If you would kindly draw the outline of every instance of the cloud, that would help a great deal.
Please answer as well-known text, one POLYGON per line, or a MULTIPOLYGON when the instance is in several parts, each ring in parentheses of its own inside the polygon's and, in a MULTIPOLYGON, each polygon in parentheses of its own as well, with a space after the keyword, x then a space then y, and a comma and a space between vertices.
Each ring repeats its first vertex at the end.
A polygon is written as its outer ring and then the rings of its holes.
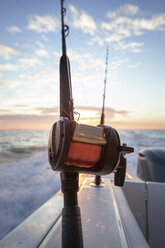
POLYGON ((26 27, 30 30, 34 31, 38 33, 43 33, 54 32, 58 29, 59 23, 58 19, 56 17, 49 15, 41 16, 37 15, 34 15, 30 16, 30 17, 28 21, 28 26, 26 27))
MULTIPOLYGON (((13 80, 15 79, 10 80, 6 79, 2 79, 0 82, 0 87, 4 89, 8 88, 9 89, 13 89, 17 87, 17 86, 21 86, 22 85, 22 81, 21 81, 17 79, 13 80)), ((12 101, 12 94, 11 96, 10 91, 7 92, 9 92, 7 96, 7 98, 5 94, 4 96, 3 103, 4 105, 5 103, 6 97, 7 99, 8 101, 12 101)), ((13 92, 13 96, 16 96, 17 94, 17 92, 13 92)))
POLYGON ((104 44, 104 39, 96 35, 92 37, 91 41, 88 42, 89 45, 93 45, 93 43, 96 43, 100 45, 101 46, 105 45, 104 44))
MULTIPOLYGON (((127 116, 130 112, 126 110, 116 110, 113 108, 106 107, 105 110, 105 115, 107 116, 111 116, 109 117, 113 118, 116 117, 114 116, 118 114, 120 115, 127 116)), ((101 109, 100 107, 86 106, 76 106, 75 108, 76 110, 81 112, 81 110, 89 112, 95 112, 96 115, 95 116, 99 118, 100 118, 101 113, 101 109)), ((88 118, 87 116, 86 118, 88 118)))
POLYGON ((56 106, 52 107, 38 107, 20 104, 17 104, 13 105, 7 108, 1 108, 0 110, 1 120, 7 120, 11 118, 14 120, 18 119, 21 120, 26 119, 24 120, 31 119, 36 119, 36 121, 38 117, 39 121, 43 116, 48 119, 50 117, 51 120, 53 116, 54 117, 59 117, 59 107, 56 106))
POLYGON ((59 101, 59 73, 58 69, 51 68, 46 70, 42 67, 42 71, 38 70, 36 71, 30 69, 28 74, 24 71, 22 66, 22 74, 17 78, 4 79, 0 79, 0 84, 1 92, 0 96, 1 100, 1 108, 8 108, 13 110, 15 114, 43 114, 39 109, 38 113, 34 107, 40 106, 39 107, 52 105, 54 104, 58 105, 59 101), (26 108, 17 108, 13 105, 26 105, 26 108))
POLYGON ((19 70, 22 66, 24 69, 28 69, 34 67, 38 65, 42 65, 42 61, 38 58, 33 55, 37 55, 37 56, 42 58, 43 57, 49 57, 49 56, 48 52, 44 49, 40 49, 36 50, 34 54, 25 52, 23 50, 22 52, 14 49, 10 47, 4 45, 0 45, 0 56, 8 60, 14 55, 21 55, 29 56, 24 58, 23 57, 18 59, 17 62, 20 64, 16 65, 16 63, 12 64, 10 63, 4 64, 0 64, 0 71, 19 71, 19 70))
POLYGON ((141 52, 144 51, 140 48, 145 44, 143 42, 137 43, 139 42, 135 42, 125 43, 123 40, 122 42, 118 42, 115 46, 115 49, 118 50, 128 50, 130 52, 139 53, 137 52, 141 52))
POLYGON ((41 37, 44 41, 49 42, 49 39, 46 35, 42 34, 41 37))
POLYGON ((19 55, 20 53, 20 51, 14 49, 8 46, 1 44, 0 45, 0 56, 7 60, 11 58, 11 56, 15 55, 19 55))
POLYGON ((73 5, 69 5, 70 10, 71 12, 72 24, 75 28, 80 29, 85 33, 87 33, 91 35, 94 35, 97 29, 96 24, 93 18, 89 15, 83 10, 78 11, 73 5))
POLYGON ((113 60, 110 65, 110 70, 113 71, 117 70, 122 64, 123 66, 123 64, 128 62, 128 59, 127 58, 123 59, 122 59, 117 58, 113 60))
POLYGON ((52 125, 55 121, 58 121, 59 117, 55 112, 54 115, 50 115, 26 114, 27 115, 21 114, 9 114, 1 115, 0 118, 0 129, 50 129, 52 125))
POLYGON ((140 35, 147 31, 152 31, 156 30, 163 31, 165 30, 165 14, 158 14, 160 15, 155 15, 150 18, 152 19, 138 18, 132 18, 125 16, 116 16, 112 19, 110 18, 109 22, 102 22, 101 25, 102 30, 110 32, 111 33, 106 33, 106 39, 110 41, 118 41, 134 35, 140 35), (116 35, 116 39, 111 40, 111 36, 113 37, 114 33, 116 35))
POLYGON ((117 42, 123 39, 123 36, 120 34, 114 33, 112 34, 111 34, 106 37, 105 36, 105 40, 107 43, 112 42, 117 42))
POLYGON ((41 112, 39 113, 44 115, 47 114, 55 115, 59 115, 59 107, 38 107, 33 109, 36 110, 37 112, 41 112))
POLYGON ((12 112, 11 110, 7 109, 0 109, 0 115, 5 115, 12 112))
POLYGON ((14 105, 14 107, 22 108, 23 107, 29 107, 27 105, 23 105, 17 104, 19 105, 14 105))
POLYGON ((133 69, 139 68, 142 64, 141 62, 137 62, 136 64, 128 65, 128 68, 133 69))
POLYGON ((19 66, 14 64, 0 64, 0 71, 18 71, 19 70, 19 66))
POLYGON ((118 34, 117 41, 119 40, 119 34, 120 36, 120 40, 124 38, 129 37, 137 32, 137 29, 139 32, 139 27, 137 27, 137 23, 135 23, 135 21, 130 18, 126 17, 117 17, 111 21, 111 20, 108 22, 102 22, 101 27, 102 29, 106 31, 110 32, 112 33, 107 34, 107 38, 108 37, 114 34, 118 34))
POLYGON ((142 18, 144 19, 136 19, 134 22, 134 26, 138 28, 139 29, 151 31, 157 30, 164 31, 165 29, 165 14, 160 14, 158 15, 154 15, 151 19, 147 19, 149 20, 142 18))
POLYGON ((125 15, 129 16, 133 16, 136 15, 139 11, 139 7, 136 5, 126 4, 128 5, 124 5, 117 9, 116 11, 110 12, 107 13, 107 17, 110 18, 116 18, 118 16, 125 15))
POLYGON ((7 28, 7 31, 11 33, 21 33, 22 31, 19 27, 13 26, 11 26, 7 28))
MULTIPOLYGON (((4 102, 4 106, 10 106, 14 104, 24 104, 44 106, 48 106, 54 104, 58 105, 59 99, 59 73, 58 68, 54 69, 55 68, 45 69, 42 65, 42 60, 38 57, 33 56, 33 57, 18 58, 15 65, 13 63, 13 69, 16 64, 19 68, 19 74, 17 79, 9 79, 1 80, 3 89, 9 88, 14 90, 8 92, 5 96, 4 102), (32 69, 38 66, 36 72, 32 69), (40 65, 42 70, 43 71, 38 72, 40 65), (30 69, 29 71, 25 71, 26 69, 30 69)), ((75 50, 69 49, 68 54, 71 60, 72 64, 72 80, 74 101, 75 105, 78 104, 84 104, 84 98, 88 105, 98 105, 98 101, 102 102, 102 96, 103 84, 105 68, 104 52, 101 60, 97 58, 97 54, 87 53, 83 53, 75 50), (89 93, 93 92, 93 88, 95 91, 95 97, 91 97, 89 93)), ((127 62, 126 57, 124 60, 115 58, 112 59, 110 64, 111 78, 111 84, 115 84, 116 77, 114 81, 114 74, 122 64, 127 62)), ((42 114, 42 111, 37 112, 42 114)), ((19 111, 17 108, 17 114, 19 111)))
POLYGON ((22 58, 18 59, 19 64, 25 69, 33 68, 38 65, 42 65, 42 61, 37 58, 33 57, 34 58, 22 58))
POLYGON ((79 62, 80 64, 82 63, 86 63, 86 60, 90 61, 88 60, 92 58, 92 57, 90 53, 84 53, 83 55, 75 50, 71 49, 69 49, 68 52, 69 57, 71 61, 79 62))
POLYGON ((27 56, 34 56, 34 54, 30 52, 19 50, 17 50, 11 47, 7 46, 3 44, 0 44, 0 57, 2 57, 7 60, 11 59, 13 55, 14 56, 18 56, 22 55, 27 56))
POLYGON ((133 16, 137 14, 139 10, 139 7, 136 5, 127 4, 127 5, 122 6, 121 9, 123 13, 124 14, 128 15, 133 16))
MULTIPOLYGON (((3 113, 4 109, 0 109, 1 117, 0 128, 2 129, 4 128, 9 129, 16 128, 25 129, 32 128, 39 129, 43 128, 45 129, 49 129, 54 122, 58 120, 59 120, 59 107, 54 106, 56 107, 31 107, 31 112, 36 113, 34 114, 14 114, 9 112, 3 113)), ((74 110, 80 113, 80 123, 84 123, 96 125, 99 123, 101 114, 101 108, 99 107, 85 106, 78 106, 74 108, 76 109, 74 110)), ((130 112, 126 110, 116 110, 112 108, 105 108, 105 116, 112 121, 116 119, 114 118, 119 115, 122 117, 127 117, 130 112)), ((27 106, 20 106, 20 108, 24 109, 24 112, 28 113, 27 109, 28 111, 29 106, 25 105, 27 106)), ((76 117, 75 115, 75 119, 76 121, 76 117)))
POLYGON ((61 55, 61 52, 54 51, 53 54, 53 55, 59 59, 60 59, 61 55))
MULTIPOLYGON (((113 12, 109 12, 108 11, 107 16, 109 19, 113 19, 109 21, 111 22, 103 22, 100 24, 96 24, 95 20, 83 10, 77 10, 73 5, 69 5, 69 6, 71 13, 72 23, 74 27, 80 29, 85 33, 89 33, 92 37, 88 42, 89 45, 93 45, 95 43, 99 44, 100 46, 104 45, 104 42, 117 42, 121 40, 126 37, 130 37, 132 34, 130 29, 126 26, 129 25, 129 21, 133 19, 126 16, 134 17, 139 11, 139 7, 135 5, 130 5, 130 4, 122 6, 121 6, 120 8, 113 12)), ((138 32, 137 30, 136 33, 138 32)))
POLYGON ((69 6, 71 12, 72 18, 72 23, 75 28, 81 29, 84 33, 88 33, 92 36, 88 43, 89 45, 93 45, 95 42, 101 46, 106 42, 107 43, 112 42, 117 45, 114 47, 118 50, 123 50, 131 52, 135 52, 135 53, 144 51, 140 48, 145 44, 142 42, 130 42, 128 43, 124 42, 125 39, 133 36, 142 35, 146 31, 160 30, 161 31, 165 29, 165 14, 162 14, 153 16, 149 19, 141 18, 137 18, 137 15, 140 11, 138 6, 136 5, 127 4, 119 7, 119 8, 112 12, 108 12, 107 15, 109 21, 100 23, 100 28, 91 16, 89 16, 86 12, 82 10, 78 10, 72 5, 69 6), (97 32, 99 28, 99 33, 97 32))
POLYGON ((68 52, 69 56, 71 59, 71 61, 74 61, 79 63, 79 67, 85 71, 90 70, 94 71, 95 68, 98 71, 100 68, 101 70, 105 68, 105 61, 100 59, 99 59, 91 54, 89 53, 83 53, 83 54, 71 49, 69 49, 68 52))
POLYGON ((124 41, 128 38, 141 35, 148 31, 152 31, 156 30, 163 31, 165 30, 165 14, 154 15, 150 18, 140 17, 140 18, 136 15, 140 14, 142 15, 138 6, 133 4, 128 4, 120 6, 117 10, 111 12, 107 12, 106 16, 107 16, 108 20, 100 23, 96 23, 92 16, 88 15, 84 10, 80 10, 76 9, 73 5, 69 5, 71 15, 70 19, 72 20, 71 23, 74 27, 80 30, 85 33, 91 34, 91 39, 87 41, 88 45, 92 45, 96 43, 101 46, 105 44, 110 42, 115 44, 119 44, 115 48, 131 52, 140 52, 144 51, 139 47, 143 47, 143 42, 129 42, 127 46, 125 44, 127 43, 121 43, 119 42, 124 41))
POLYGON ((36 42, 37 47, 41 48, 39 49, 44 49, 45 47, 45 45, 39 40, 37 41, 36 42))
MULTIPOLYGON (((48 90, 52 91, 52 89, 51 87, 53 87, 53 89, 57 91, 59 79, 59 73, 58 69, 50 68, 49 70, 41 71, 35 74, 24 74, 20 75, 20 77, 22 81, 22 83, 29 87, 31 89, 37 88, 41 90, 39 91, 43 90, 43 93, 45 90, 50 91, 48 90)), ((37 94, 37 91, 36 92, 37 94)))
POLYGON ((35 51, 35 54, 40 57, 49 57, 49 56, 48 52, 44 49, 39 49, 35 51))

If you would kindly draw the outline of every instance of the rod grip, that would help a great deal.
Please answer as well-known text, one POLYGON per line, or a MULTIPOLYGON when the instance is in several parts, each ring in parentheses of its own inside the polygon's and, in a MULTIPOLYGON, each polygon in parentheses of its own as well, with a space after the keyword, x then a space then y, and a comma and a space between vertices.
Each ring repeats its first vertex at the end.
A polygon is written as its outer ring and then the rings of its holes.
POLYGON ((62 211, 62 248, 66 248, 70 247, 75 248, 83 248, 83 239, 82 230, 81 217, 80 208, 77 206, 65 206, 62 211))

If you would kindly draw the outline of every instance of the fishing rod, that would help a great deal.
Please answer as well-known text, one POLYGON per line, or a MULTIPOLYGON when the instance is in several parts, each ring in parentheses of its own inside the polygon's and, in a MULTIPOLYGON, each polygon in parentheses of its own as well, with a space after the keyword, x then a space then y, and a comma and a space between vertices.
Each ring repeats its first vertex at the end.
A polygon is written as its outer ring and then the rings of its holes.
POLYGON ((73 105, 72 90, 71 81, 70 64, 69 59, 67 56, 66 41, 66 37, 67 37, 69 33, 69 29, 68 25, 65 25, 64 22, 64 17, 66 13, 66 9, 63 6, 63 4, 64 0, 61 0, 61 25, 62 45, 62 56, 60 60, 60 116, 62 117, 66 117, 71 120, 74 120, 73 109, 73 105))
MULTIPOLYGON (((106 87, 107 79, 108 63, 109 48, 107 45, 106 53, 105 68, 105 72, 104 85, 103 100, 102 111, 101 115, 100 124, 103 124, 104 126, 105 122, 104 124, 105 120, 105 99, 106 87)), ((96 186, 100 186, 101 184, 101 177, 100 175, 96 175, 95 180, 95 184, 96 186)))
POLYGON ((54 123, 49 135, 48 152, 48 156, 49 162, 53 171, 59 171, 61 178, 61 185, 64 201, 64 206, 62 210, 62 248, 66 248, 70 247, 75 248, 83 248, 83 240, 81 218, 80 208, 78 205, 78 198, 77 193, 79 190, 79 173, 84 173, 98 175, 104 175, 112 173, 118 166, 121 155, 132 152, 134 148, 121 146, 119 135, 115 129, 111 127, 102 125, 96 127, 83 124, 77 124, 74 120, 73 104, 71 80, 70 65, 66 47, 66 38, 69 33, 69 27, 64 22, 64 17, 66 13, 66 10, 63 5, 64 0, 61 0, 61 20, 62 50, 62 55, 60 59, 60 120, 54 123))
POLYGON ((108 58, 109 52, 109 48, 107 45, 106 55, 105 70, 104 86, 103 101, 102 110, 100 124, 104 124, 105 118, 105 114, 104 112, 105 108, 104 110, 105 102, 105 98, 106 88, 107 78, 108 64, 108 58))
MULTIPOLYGON (((62 248, 72 247, 75 248, 83 248, 83 240, 82 231, 81 216, 80 209, 78 206, 78 202, 77 193, 79 189, 79 176, 77 172, 72 173, 68 172, 61 171, 61 186, 64 198, 64 206, 62 212, 62 248)), ((64 24, 64 17, 66 13, 66 10, 63 5, 64 1, 65 0, 61 0, 61 24, 62 46, 62 56, 60 60, 60 117, 70 119, 68 120, 74 121, 73 105, 72 90, 71 80, 70 65, 69 59, 67 56, 66 42, 66 38, 69 33, 69 29, 68 25, 64 24)))

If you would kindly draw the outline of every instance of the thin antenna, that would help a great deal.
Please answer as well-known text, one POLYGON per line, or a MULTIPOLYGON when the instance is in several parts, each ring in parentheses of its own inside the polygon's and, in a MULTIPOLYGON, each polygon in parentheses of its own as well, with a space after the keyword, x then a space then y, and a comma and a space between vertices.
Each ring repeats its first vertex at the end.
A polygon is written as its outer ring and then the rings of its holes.
POLYGON ((104 86, 103 101, 102 112, 101 117, 100 124, 104 124, 105 114, 104 113, 105 99, 106 88, 107 76, 108 62, 109 48, 107 45, 106 56, 105 69, 105 73, 104 86))

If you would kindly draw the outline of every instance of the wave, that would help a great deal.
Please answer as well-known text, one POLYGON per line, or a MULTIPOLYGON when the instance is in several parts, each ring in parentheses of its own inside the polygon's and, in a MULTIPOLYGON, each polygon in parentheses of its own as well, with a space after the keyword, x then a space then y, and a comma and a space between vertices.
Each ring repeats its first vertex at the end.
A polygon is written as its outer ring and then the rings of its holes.
POLYGON ((15 153, 20 153, 31 154, 35 152, 45 151, 47 148, 47 146, 42 146, 44 147, 38 146, 39 147, 35 146, 31 146, 33 147, 11 147, 7 150, 10 152, 15 153))
POLYGON ((119 131, 119 132, 121 135, 121 140, 125 140, 132 145, 136 147, 138 151, 144 148, 154 147, 157 148, 161 148, 165 147, 165 130, 125 130, 123 131, 119 131))
POLYGON ((18 162, 13 162, 2 164, 0 164, 0 189, 1 187, 0 196, 0 240, 11 231, 15 227, 31 214, 45 202, 54 194, 60 189, 60 182, 59 173, 53 172, 49 166, 46 152, 36 154, 32 157, 18 162))

